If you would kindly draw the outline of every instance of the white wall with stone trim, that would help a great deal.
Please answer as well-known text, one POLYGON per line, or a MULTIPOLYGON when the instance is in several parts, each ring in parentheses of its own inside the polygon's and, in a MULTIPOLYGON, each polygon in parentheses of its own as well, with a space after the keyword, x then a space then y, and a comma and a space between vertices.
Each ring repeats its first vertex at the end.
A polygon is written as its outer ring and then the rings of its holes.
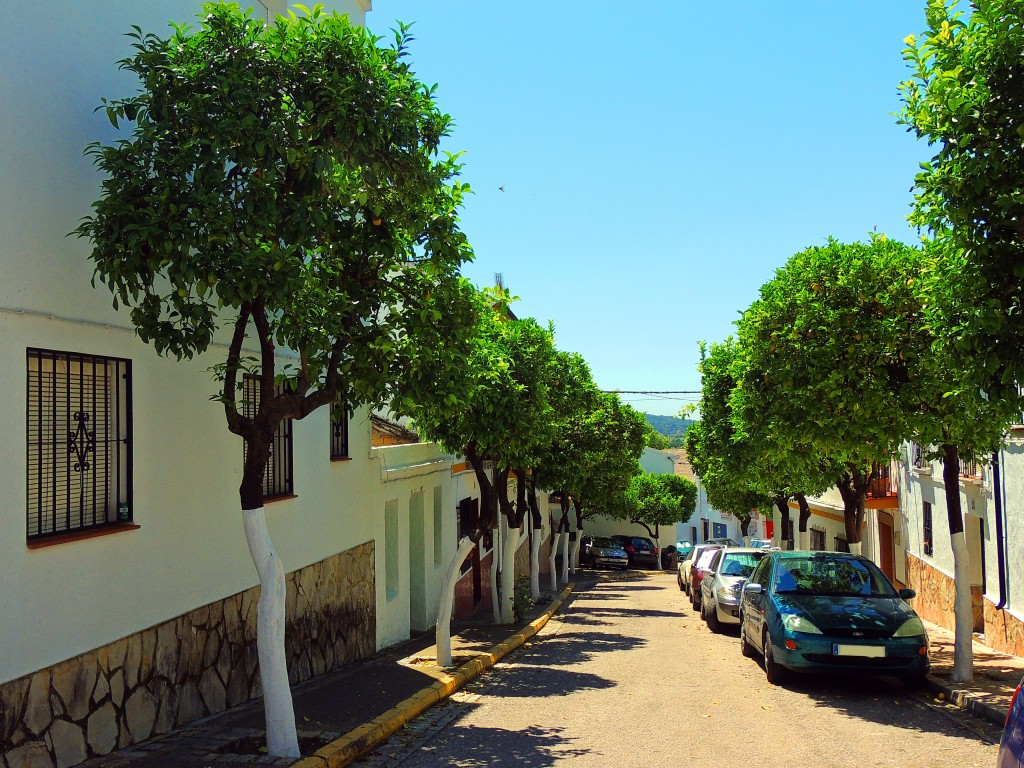
MULTIPOLYGON (((216 388, 206 368, 224 359, 225 348, 216 346, 201 359, 180 362, 164 359, 132 335, 127 313, 114 311, 106 288, 92 288, 88 243, 66 236, 87 213, 99 190, 99 177, 83 150, 90 141, 112 142, 118 135, 102 112, 94 112, 101 100, 134 94, 138 86, 115 63, 132 52, 125 33, 133 23, 160 34, 169 32, 168 20, 193 21, 201 8, 199 0, 114 0, 97 4, 58 0, 47 5, 23 4, 0 23, 0 137, 0 233, 0 380, 5 396, 0 412, 5 441, 0 480, 10 491, 0 503, 0 649, 0 683, 50 665, 252 586, 257 579, 243 537, 238 501, 242 440, 228 433, 221 408, 209 400, 216 388), (140 529, 33 550, 26 548, 25 349, 29 347, 124 357, 133 365, 134 521, 140 529)), ((361 411, 351 423, 351 462, 329 462, 329 414, 325 408, 295 425, 295 498, 267 505, 269 530, 289 571, 374 539, 368 418, 361 411)), ((326 3, 361 21, 370 3, 340 0, 326 3)))

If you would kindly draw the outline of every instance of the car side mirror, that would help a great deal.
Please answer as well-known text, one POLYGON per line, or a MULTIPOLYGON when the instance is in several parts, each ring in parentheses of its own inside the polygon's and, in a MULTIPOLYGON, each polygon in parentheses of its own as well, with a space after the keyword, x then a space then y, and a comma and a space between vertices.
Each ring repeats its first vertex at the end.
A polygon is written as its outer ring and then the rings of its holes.
POLYGON ((745 594, 759 594, 763 592, 763 586, 759 583, 748 583, 743 584, 742 592, 745 594))
POLYGON ((904 600, 908 600, 912 599, 916 597, 916 591, 913 589, 906 588, 904 589, 900 589, 898 592, 899 597, 904 600))

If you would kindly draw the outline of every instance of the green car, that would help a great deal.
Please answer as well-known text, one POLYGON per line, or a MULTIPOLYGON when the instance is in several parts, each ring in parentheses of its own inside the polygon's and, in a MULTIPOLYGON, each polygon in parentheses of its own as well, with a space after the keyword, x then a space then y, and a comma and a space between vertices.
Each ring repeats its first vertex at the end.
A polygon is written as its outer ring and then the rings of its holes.
POLYGON ((769 683, 781 684, 790 671, 860 673, 900 676, 911 686, 922 683, 929 670, 928 639, 923 623, 906 601, 916 596, 912 589, 896 590, 875 564, 863 556, 834 552, 770 551, 764 556, 742 588, 740 608, 740 645, 745 656, 762 655, 769 683))

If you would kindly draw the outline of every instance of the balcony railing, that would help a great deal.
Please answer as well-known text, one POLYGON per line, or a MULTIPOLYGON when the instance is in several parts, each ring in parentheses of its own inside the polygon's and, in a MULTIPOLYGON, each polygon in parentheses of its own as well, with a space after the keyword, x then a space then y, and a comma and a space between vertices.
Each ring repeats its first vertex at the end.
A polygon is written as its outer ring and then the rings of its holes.
POLYGON ((959 473, 961 477, 976 479, 981 479, 983 471, 981 463, 975 460, 967 460, 961 459, 959 463, 959 473))
POLYGON ((871 486, 868 497, 878 499, 897 495, 896 483, 894 478, 898 475, 893 471, 892 462, 886 464, 876 463, 873 466, 873 477, 871 481, 871 486))

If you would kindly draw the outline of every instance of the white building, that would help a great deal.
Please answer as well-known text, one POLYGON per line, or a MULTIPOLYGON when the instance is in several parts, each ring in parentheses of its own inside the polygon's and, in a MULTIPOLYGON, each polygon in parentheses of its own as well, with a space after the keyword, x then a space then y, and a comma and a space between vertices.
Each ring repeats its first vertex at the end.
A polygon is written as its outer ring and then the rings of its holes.
MULTIPOLYGON (((133 334, 127 313, 114 311, 105 288, 92 288, 88 243, 69 236, 99 194, 99 179, 83 147, 115 136, 103 112, 94 112, 102 97, 127 96, 138 87, 115 63, 130 53, 129 25, 160 33, 169 30, 168 21, 195 21, 200 0, 59 2, 21 6, 0 24, 0 233, 0 384, 5 392, 0 423, 8 439, 0 472, 7 492, 0 513, 0 752, 10 765, 71 765, 250 699, 260 693, 255 650, 255 569, 247 549, 238 504, 243 442, 228 431, 208 367, 224 360, 225 346, 216 344, 203 358, 180 362, 160 357, 133 334)), ((287 643, 290 676, 294 682, 360 658, 429 626, 436 616, 439 573, 455 551, 457 486, 450 459, 428 444, 371 448, 369 413, 362 409, 337 425, 323 409, 281 431, 267 506, 269 532, 289 572, 287 643)), ((327 5, 363 22, 370 0, 328 0, 327 5)), ((284 0, 253 0, 259 15, 284 10, 284 0)))

